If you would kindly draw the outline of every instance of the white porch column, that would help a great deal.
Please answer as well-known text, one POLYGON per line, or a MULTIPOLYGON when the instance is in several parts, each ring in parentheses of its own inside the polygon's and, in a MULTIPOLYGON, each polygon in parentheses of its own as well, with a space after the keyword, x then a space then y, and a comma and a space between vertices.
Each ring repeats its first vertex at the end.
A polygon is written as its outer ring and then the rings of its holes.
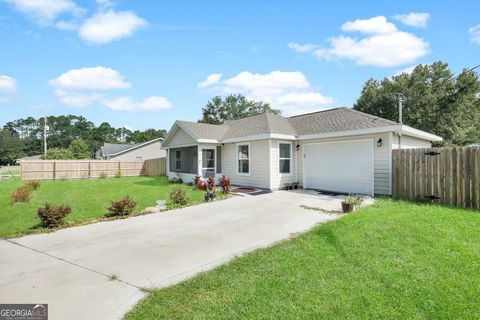
POLYGON ((202 160, 202 145, 198 144, 197 151, 198 152, 197 159, 198 160, 197 167, 197 175, 201 176, 202 178, 202 169, 203 165, 202 160))

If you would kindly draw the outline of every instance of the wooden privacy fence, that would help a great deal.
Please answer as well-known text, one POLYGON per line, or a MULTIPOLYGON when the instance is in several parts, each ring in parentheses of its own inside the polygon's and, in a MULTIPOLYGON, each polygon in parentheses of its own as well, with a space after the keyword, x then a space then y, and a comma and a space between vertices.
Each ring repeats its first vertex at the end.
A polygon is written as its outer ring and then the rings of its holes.
POLYGON ((457 147, 455 148, 437 148, 407 149, 393 150, 392 165, 392 184, 394 197, 413 200, 424 199, 431 199, 447 205, 476 209, 480 209, 480 148, 468 147, 457 147))
POLYGON ((145 170, 144 174, 147 176, 154 176, 165 175, 166 173, 166 159, 167 158, 163 157, 161 158, 146 160, 144 162, 144 170, 145 170))
POLYGON ((108 178, 114 176, 120 171, 123 176, 161 175, 165 174, 165 158, 160 158, 143 161, 111 160, 44 160, 26 161, 20 163, 22 180, 44 180, 67 179, 81 179, 98 178, 105 174, 108 178))

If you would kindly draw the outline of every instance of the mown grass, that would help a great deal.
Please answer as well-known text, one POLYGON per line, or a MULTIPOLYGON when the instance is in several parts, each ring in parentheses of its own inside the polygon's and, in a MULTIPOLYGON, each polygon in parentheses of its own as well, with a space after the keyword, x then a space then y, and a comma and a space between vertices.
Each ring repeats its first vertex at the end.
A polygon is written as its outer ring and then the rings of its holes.
POLYGON ((127 315, 125 319, 422 319, 472 319, 480 317, 480 212, 382 199, 374 206, 361 209, 334 222, 317 227, 311 231, 292 240, 240 257, 228 264, 169 288, 154 290, 127 315))
POLYGON ((65 219, 68 224, 85 223, 95 219, 102 218, 107 212, 107 208, 112 200, 117 200, 124 196, 129 195, 137 202, 136 213, 148 207, 156 205, 156 200, 168 200, 170 190, 175 187, 185 188, 190 204, 200 203, 203 199, 203 192, 184 185, 168 183, 167 177, 129 177, 87 180, 71 180, 41 181, 41 187, 32 193, 32 197, 29 202, 12 204, 10 200, 11 193, 26 182, 10 179, 0 180, 0 237, 11 237, 31 233, 47 231, 40 227, 36 211, 47 202, 56 205, 65 204, 71 206, 73 212, 65 219))

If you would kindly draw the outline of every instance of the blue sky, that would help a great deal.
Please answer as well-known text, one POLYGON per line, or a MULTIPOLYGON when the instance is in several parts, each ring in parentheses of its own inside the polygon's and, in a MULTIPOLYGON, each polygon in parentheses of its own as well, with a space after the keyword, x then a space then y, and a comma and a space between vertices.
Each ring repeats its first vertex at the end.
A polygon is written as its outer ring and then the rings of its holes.
POLYGON ((98 124, 106 120, 115 126, 126 126, 133 129, 169 128, 175 119, 194 120, 201 118, 201 108, 214 95, 238 92, 253 98, 268 101, 288 115, 341 106, 351 107, 358 96, 364 82, 371 77, 379 79, 409 69, 417 64, 442 60, 448 62, 454 72, 480 64, 480 4, 473 1, 461 4, 453 1, 380 1, 360 2, 331 1, 326 3, 318 1, 208 1, 0 0, 0 126, 8 121, 29 116, 72 114, 82 115, 98 124))

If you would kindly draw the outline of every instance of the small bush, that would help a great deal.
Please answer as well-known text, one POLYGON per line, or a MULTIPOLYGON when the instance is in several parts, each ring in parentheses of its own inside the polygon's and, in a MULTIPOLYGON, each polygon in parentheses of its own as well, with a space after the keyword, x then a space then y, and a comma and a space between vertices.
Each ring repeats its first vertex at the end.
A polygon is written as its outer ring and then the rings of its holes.
POLYGON ((37 212, 38 216, 42 222, 42 225, 45 227, 52 228, 60 226, 62 224, 63 220, 67 215, 71 213, 71 208, 65 205, 55 206, 50 205, 49 203, 45 203, 44 207, 38 209, 37 212))
POLYGON ((28 202, 30 200, 32 192, 32 189, 29 188, 25 186, 19 188, 11 194, 11 202, 14 203, 28 202))
POLYGON ((28 188, 31 190, 37 190, 40 186, 40 182, 36 181, 32 181, 30 182, 24 186, 28 188))
POLYGON ((201 176, 197 175, 196 175, 193 180, 193 184, 196 188, 198 185, 199 181, 201 181, 201 176))
POLYGON ((130 215, 133 211, 137 204, 135 201, 128 196, 126 196, 121 199, 116 201, 111 201, 111 206, 106 209, 109 211, 109 215, 114 216, 123 216, 130 215))
POLYGON ((188 198, 187 198, 185 190, 179 188, 175 188, 170 191, 169 198, 170 200, 173 204, 183 206, 187 204, 188 202, 188 198))
POLYGON ((208 176, 207 182, 208 190, 214 191, 216 187, 216 185, 215 178, 211 176, 209 178, 208 176))
POLYGON ((33 191, 38 189, 40 185, 41 184, 37 181, 32 181, 20 187, 15 191, 11 194, 11 202, 13 203, 24 202, 28 202, 31 198, 32 193, 33 191))
POLYGON ((229 178, 224 175, 219 179, 219 183, 222 189, 223 194, 228 194, 230 193, 231 183, 230 178, 229 178))
POLYGON ((121 178, 123 176, 123 172, 120 170, 118 170, 115 175, 116 178, 121 178))
POLYGON ((99 175, 99 179, 106 179, 108 176, 109 175, 105 172, 101 172, 100 177, 99 175))

